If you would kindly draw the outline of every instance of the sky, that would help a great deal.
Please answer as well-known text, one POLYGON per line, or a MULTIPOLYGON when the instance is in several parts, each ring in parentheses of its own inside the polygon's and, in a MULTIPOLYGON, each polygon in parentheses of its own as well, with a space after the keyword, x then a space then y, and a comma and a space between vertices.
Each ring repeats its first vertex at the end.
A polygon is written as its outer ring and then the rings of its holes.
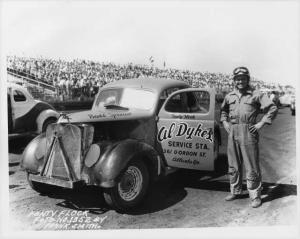
POLYGON ((50 57, 56 59, 60 58, 69 60, 77 58, 120 64, 125 64, 131 62, 135 64, 150 64, 149 57, 153 57, 155 66, 162 68, 165 61, 166 67, 184 70, 216 72, 231 74, 233 69, 237 66, 247 66, 252 76, 263 81, 295 85, 299 77, 300 46, 299 21, 299 1, 271 1, 196 1, 94 1, 10 1, 4 0, 1 5, 2 15, 1 38, 6 55, 13 55, 29 57, 50 57))

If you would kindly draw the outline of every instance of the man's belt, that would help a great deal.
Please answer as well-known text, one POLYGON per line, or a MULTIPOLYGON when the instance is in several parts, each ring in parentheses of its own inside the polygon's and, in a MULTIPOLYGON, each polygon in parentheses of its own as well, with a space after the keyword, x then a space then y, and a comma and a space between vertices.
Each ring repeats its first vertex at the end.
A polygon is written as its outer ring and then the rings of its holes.
POLYGON ((228 121, 232 124, 251 124, 251 125, 256 123, 252 122, 246 121, 241 121, 241 120, 237 118, 233 118, 228 121))

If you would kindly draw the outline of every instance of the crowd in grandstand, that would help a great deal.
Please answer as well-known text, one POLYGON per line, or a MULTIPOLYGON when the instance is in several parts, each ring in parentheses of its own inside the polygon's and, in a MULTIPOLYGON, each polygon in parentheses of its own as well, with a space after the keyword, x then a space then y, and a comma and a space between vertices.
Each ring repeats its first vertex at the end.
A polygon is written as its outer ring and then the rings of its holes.
MULTIPOLYGON (((48 84, 56 87, 58 94, 71 98, 83 96, 91 97, 95 95, 100 87, 107 83, 118 80, 131 78, 148 77, 170 78, 185 81, 194 87, 214 87, 220 93, 224 94, 232 89, 232 79, 231 74, 203 72, 198 72, 187 70, 181 70, 166 68, 160 69, 156 67, 145 65, 128 64, 124 65, 119 65, 111 63, 103 63, 87 60, 75 59, 71 61, 50 59, 48 58, 29 58, 25 57, 9 56, 7 59, 7 66, 8 70, 24 75, 28 77, 48 84)), ((274 86, 252 78, 251 84, 257 88, 267 88, 272 89, 274 86)))

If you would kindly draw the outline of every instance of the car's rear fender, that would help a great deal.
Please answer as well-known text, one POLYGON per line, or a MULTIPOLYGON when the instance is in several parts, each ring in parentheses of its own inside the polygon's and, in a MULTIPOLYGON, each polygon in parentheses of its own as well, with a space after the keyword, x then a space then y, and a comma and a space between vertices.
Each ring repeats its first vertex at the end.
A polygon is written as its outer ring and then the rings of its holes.
POLYGON ((52 109, 46 109, 48 110, 43 110, 38 116, 36 119, 37 128, 36 133, 41 133, 43 128, 43 125, 47 119, 52 119, 57 120, 59 117, 59 113, 52 109))
POLYGON ((99 160, 93 167, 93 173, 98 182, 99 186, 108 188, 116 185, 127 166, 130 160, 134 159, 143 160, 146 164, 150 174, 151 179, 156 180, 160 174, 161 166, 161 159, 153 147, 143 142, 136 140, 128 139, 117 143, 113 147, 109 146, 101 155, 99 160))

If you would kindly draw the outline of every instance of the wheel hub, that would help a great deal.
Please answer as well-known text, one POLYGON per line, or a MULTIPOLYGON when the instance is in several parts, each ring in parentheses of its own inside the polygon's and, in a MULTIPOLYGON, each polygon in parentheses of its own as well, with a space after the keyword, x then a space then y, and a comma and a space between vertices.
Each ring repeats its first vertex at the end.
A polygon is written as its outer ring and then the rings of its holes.
POLYGON ((130 201, 137 197, 141 191, 143 179, 142 174, 139 168, 132 166, 130 166, 127 170, 122 178, 120 183, 118 185, 118 190, 120 195, 122 199, 126 201, 130 201))

